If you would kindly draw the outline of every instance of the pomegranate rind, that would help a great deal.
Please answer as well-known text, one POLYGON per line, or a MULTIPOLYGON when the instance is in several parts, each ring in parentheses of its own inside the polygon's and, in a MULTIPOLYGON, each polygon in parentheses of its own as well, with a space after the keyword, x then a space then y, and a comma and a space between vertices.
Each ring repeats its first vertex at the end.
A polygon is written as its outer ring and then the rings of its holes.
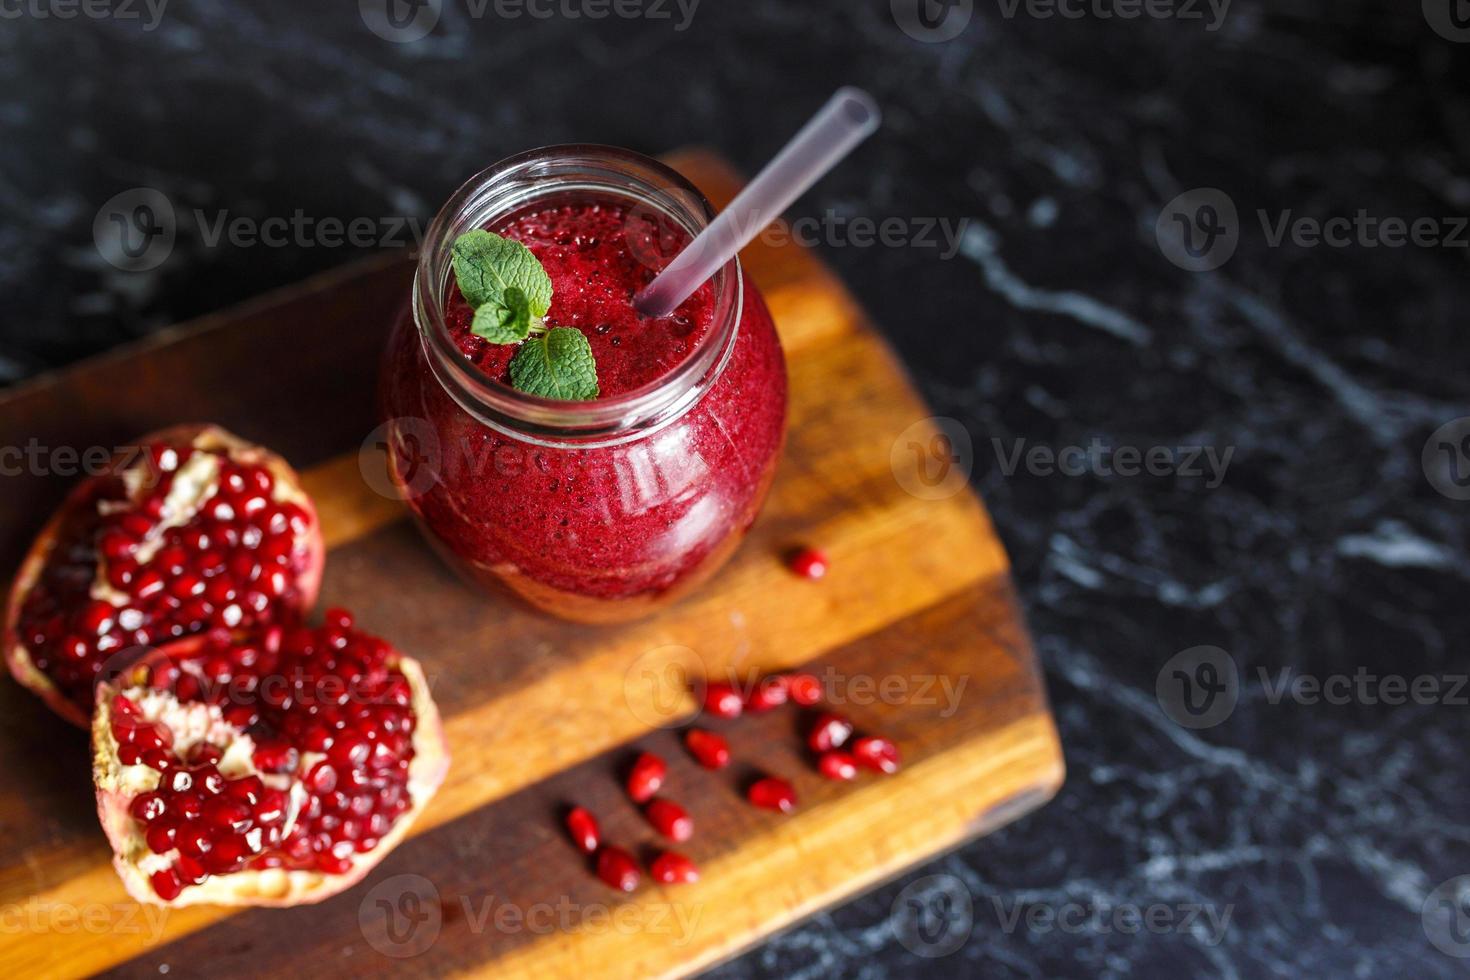
MULTIPOLYGON (((450 758, 442 722, 420 663, 400 654, 392 664, 409 683, 416 724, 412 739, 414 757, 409 766, 408 791, 411 804, 373 850, 353 855, 353 867, 343 875, 314 870, 263 869, 213 876, 198 885, 186 886, 174 900, 166 901, 159 896, 138 861, 151 852, 128 809, 134 797, 152 786, 128 787, 125 768, 118 758, 118 744, 112 732, 112 696, 129 685, 124 683, 98 685, 92 721, 93 773, 99 821, 114 853, 113 864, 129 895, 140 903, 174 908, 195 905, 283 907, 318 903, 357 884, 402 841, 447 774, 450 758)), ((161 647, 157 656, 186 656, 203 641, 195 636, 161 647)))
MULTIPOLYGON (((36 667, 29 650, 20 639, 21 612, 27 597, 42 574, 64 526, 83 508, 93 506, 92 495, 98 476, 92 476, 75 486, 32 544, 15 577, 6 603, 4 631, 0 635, 7 667, 17 682, 41 698, 52 710, 76 726, 86 728, 90 721, 84 709, 65 695, 45 673, 36 667)), ((154 443, 184 446, 228 455, 237 462, 266 467, 283 493, 281 500, 297 504, 309 515, 311 528, 306 537, 307 563, 296 584, 301 598, 294 604, 302 611, 313 608, 319 592, 325 563, 325 544, 316 507, 305 491, 299 474, 280 456, 210 423, 174 426, 147 435, 135 441, 138 446, 154 443)), ((110 475, 136 459, 133 454, 119 452, 103 471, 110 475)))

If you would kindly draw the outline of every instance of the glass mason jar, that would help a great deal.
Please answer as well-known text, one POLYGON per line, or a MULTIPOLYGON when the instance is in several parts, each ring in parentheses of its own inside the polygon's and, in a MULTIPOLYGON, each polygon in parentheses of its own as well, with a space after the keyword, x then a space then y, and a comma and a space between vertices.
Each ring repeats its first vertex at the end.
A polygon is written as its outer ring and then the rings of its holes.
POLYGON ((451 336, 445 313, 451 287, 451 245, 462 233, 570 202, 616 202, 675 232, 680 246, 706 226, 715 212, 685 178, 651 158, 611 147, 575 145, 544 148, 510 158, 471 178, 431 223, 420 253, 412 295, 394 328, 384 360, 380 398, 387 425, 390 475, 432 544, 471 582, 487 590, 506 591, 558 617, 591 622, 630 620, 664 606, 710 577, 732 553, 761 510, 785 436, 787 381, 784 359, 768 308, 733 259, 711 281, 712 319, 685 357, 643 385, 591 401, 554 401, 525 394, 483 372, 451 336))

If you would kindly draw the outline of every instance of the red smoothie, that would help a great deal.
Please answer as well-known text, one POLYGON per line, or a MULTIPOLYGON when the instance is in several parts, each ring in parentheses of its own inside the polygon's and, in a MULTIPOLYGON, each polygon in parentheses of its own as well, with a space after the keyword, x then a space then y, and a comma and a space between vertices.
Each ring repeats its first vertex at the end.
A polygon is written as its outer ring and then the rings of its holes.
POLYGON ((522 242, 536 255, 554 283, 548 325, 575 327, 587 336, 596 359, 600 393, 596 402, 540 402, 510 389, 508 366, 517 346, 491 344, 469 333, 472 313, 443 267, 444 243, 426 242, 418 276, 442 287, 421 292, 397 324, 386 355, 382 399, 390 427, 388 443, 394 479, 432 541, 474 582, 512 592, 554 615, 596 621, 632 618, 666 603, 706 579, 728 557, 758 515, 784 438, 787 385, 783 355, 766 304, 733 263, 667 318, 648 319, 633 309, 632 298, 687 241, 708 212, 694 218, 653 196, 639 179, 682 180, 653 162, 619 151, 607 151, 619 165, 638 167, 637 178, 617 187, 566 187, 564 181, 544 179, 545 190, 473 225, 522 242), (577 420, 588 408, 600 418, 590 425, 577 420))

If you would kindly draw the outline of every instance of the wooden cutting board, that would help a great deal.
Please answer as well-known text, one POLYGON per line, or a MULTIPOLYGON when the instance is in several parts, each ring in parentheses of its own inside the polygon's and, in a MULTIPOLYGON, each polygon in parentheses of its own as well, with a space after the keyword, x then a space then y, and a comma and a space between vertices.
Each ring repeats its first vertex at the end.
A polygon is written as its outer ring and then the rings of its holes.
MULTIPOLYGON (((1008 560, 981 504, 965 486, 948 495, 914 479, 935 433, 900 367, 843 287, 801 246, 756 243, 743 260, 772 307, 789 360, 793 394, 789 444, 766 511, 731 564, 700 592, 651 620, 614 628, 567 625, 468 591, 437 562, 396 503, 370 489, 381 458, 370 448, 377 355, 412 272, 402 256, 355 265, 19 388, 0 397, 0 446, 113 447, 157 426, 209 420, 278 449, 302 470, 319 504, 330 549, 323 601, 356 609, 361 623, 422 661, 434 682, 454 758, 447 782, 407 841, 359 886, 320 905, 291 910, 145 909, 129 901, 115 877, 93 810, 85 740, 12 683, 0 684, 0 914, 0 961, 20 976, 195 975, 339 974, 492 972, 500 976, 663 976, 693 973, 945 849, 1004 824, 1050 799, 1064 779, 1061 749, 1009 577, 1008 560), (720 774, 700 770, 681 749, 677 730, 696 710, 685 686, 698 673, 763 672, 800 666, 822 673, 860 728, 894 737, 906 757, 901 773, 839 785, 821 780, 805 756, 795 707, 719 725, 738 761, 720 774), (648 884, 626 900, 599 884, 560 831, 560 809, 575 800, 600 814, 606 839, 645 854, 658 840, 620 790, 626 762, 641 748, 670 760, 667 794, 689 808, 698 832, 683 849, 703 868, 700 884, 668 889, 648 884), (802 802, 792 817, 755 810, 740 795, 758 769, 792 777, 802 802), (781 555, 800 542, 821 545, 833 560, 827 579, 809 584, 785 570, 781 555)), ((44 473, 6 477, 0 555, 10 569, 71 478, 62 454, 49 453, 44 473)), ((723 204, 739 181, 717 157, 694 151, 670 161, 723 204)))

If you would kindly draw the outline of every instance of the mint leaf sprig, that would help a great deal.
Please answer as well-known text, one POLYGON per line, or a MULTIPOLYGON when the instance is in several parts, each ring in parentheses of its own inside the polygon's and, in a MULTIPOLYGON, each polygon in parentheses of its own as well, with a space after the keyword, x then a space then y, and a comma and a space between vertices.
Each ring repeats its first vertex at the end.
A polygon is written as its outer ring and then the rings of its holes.
POLYGON ((558 400, 592 400, 599 394, 595 360, 586 336, 574 328, 548 326, 546 319, 552 300, 553 285, 543 266, 524 244, 477 228, 459 237, 452 247, 452 265, 461 294, 475 311, 470 332, 494 344, 521 344, 509 365, 512 386, 525 393, 558 400))

